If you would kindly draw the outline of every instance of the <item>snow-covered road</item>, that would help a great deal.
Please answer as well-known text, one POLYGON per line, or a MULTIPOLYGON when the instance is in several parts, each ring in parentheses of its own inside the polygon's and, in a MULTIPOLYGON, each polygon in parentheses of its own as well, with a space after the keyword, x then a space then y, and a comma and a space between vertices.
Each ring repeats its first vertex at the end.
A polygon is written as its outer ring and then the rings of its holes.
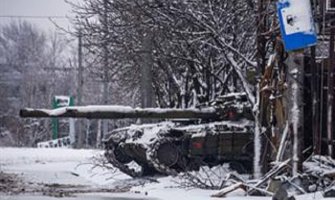
MULTIPOLYGON (((193 189, 186 189, 178 187, 175 177, 155 177, 158 182, 153 182, 143 179, 134 180, 116 170, 108 170, 94 165, 94 159, 102 155, 103 151, 97 150, 52 149, 18 148, 0 148, 0 171, 9 174, 15 174, 20 181, 19 190, 24 184, 24 191, 17 194, 0 191, 0 200, 57 200, 59 196, 63 200, 84 200, 88 199, 105 200, 114 200, 118 199, 125 200, 145 200, 156 199, 167 200, 176 199, 180 200, 187 199, 197 200, 216 199, 209 196, 216 191, 211 190, 193 189)), ((235 193, 224 199, 231 200, 270 200, 270 197, 249 197, 241 196, 243 193, 235 193)), ((319 193, 311 195, 300 196, 296 199, 306 200, 322 199, 319 193)))
MULTIPOLYGON (((129 187, 122 187, 121 182, 131 178, 116 171, 112 172, 100 167, 95 167, 91 158, 101 156, 103 152, 98 150, 53 149, 17 148, 0 148, 0 171, 9 174, 13 174, 17 175, 18 182, 20 183, 17 190, 24 188, 25 192, 10 191, 11 195, 0 193, 1 200, 4 199, 54 199, 58 196, 65 198, 68 196, 78 196, 77 199, 89 199, 86 194, 96 192, 95 196, 106 199, 110 193, 101 194, 104 192, 113 192, 113 193, 129 191, 129 187), (13 193, 20 193, 14 196, 13 193)), ((141 199, 145 196, 131 194, 131 196, 137 196, 141 199)))
POLYGON ((47 196, 27 195, 22 195, 0 196, 2 200, 60 200, 58 199, 65 200, 93 200, 91 199, 98 200, 156 200, 152 198, 141 197, 137 197, 133 195, 128 195, 105 193, 92 193, 90 194, 78 194, 74 197, 65 197, 59 198, 47 196))

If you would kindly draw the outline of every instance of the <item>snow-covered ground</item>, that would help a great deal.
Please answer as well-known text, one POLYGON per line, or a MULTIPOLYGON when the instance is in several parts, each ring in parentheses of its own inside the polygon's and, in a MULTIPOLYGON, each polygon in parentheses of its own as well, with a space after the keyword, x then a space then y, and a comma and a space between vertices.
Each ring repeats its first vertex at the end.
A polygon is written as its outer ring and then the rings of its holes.
MULTIPOLYGON (((50 149, 18 148, 0 148, 0 171, 12 174, 18 174, 21 179, 26 183, 30 185, 53 184, 59 184, 70 185, 76 187, 85 188, 86 191, 75 193, 76 198, 72 197, 63 197, 62 200, 89 199, 122 199, 155 199, 170 200, 171 198, 181 200, 185 199, 200 200, 204 200, 209 199, 213 200, 218 199, 209 196, 217 191, 213 190, 191 189, 180 188, 176 177, 156 177, 158 182, 151 182, 145 179, 133 180, 128 176, 119 172, 118 170, 108 170, 94 165, 91 157, 97 157, 101 156, 103 152, 99 150, 50 149), (111 192, 106 193, 107 189, 116 189, 111 192)), ((13 195, 3 194, 0 193, 0 199, 9 200, 34 199, 53 200, 59 198, 45 196, 34 193, 13 195)), ((244 200, 248 199, 259 200, 270 200, 270 197, 245 197, 242 192, 235 192, 226 197, 227 200, 244 200)), ((321 193, 298 196, 296 199, 307 200, 322 199, 321 193)))

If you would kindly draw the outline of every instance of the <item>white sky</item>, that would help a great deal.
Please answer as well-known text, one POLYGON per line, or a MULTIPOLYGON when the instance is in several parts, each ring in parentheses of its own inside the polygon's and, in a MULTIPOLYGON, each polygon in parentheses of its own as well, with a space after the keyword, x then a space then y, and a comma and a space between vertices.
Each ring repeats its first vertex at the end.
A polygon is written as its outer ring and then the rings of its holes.
MULTIPOLYGON (((71 6, 64 2, 64 0, 0 0, 0 25, 6 24, 13 19, 17 20, 19 18, 15 18, 3 17, 1 16, 65 16, 69 17, 73 16, 71 13, 71 6)), ((55 30, 55 26, 51 23, 49 19, 31 18, 20 18, 26 20, 37 25, 39 27, 43 29, 47 32, 50 30, 55 30)), ((72 26, 67 19, 53 19, 57 24, 66 29, 72 26)))

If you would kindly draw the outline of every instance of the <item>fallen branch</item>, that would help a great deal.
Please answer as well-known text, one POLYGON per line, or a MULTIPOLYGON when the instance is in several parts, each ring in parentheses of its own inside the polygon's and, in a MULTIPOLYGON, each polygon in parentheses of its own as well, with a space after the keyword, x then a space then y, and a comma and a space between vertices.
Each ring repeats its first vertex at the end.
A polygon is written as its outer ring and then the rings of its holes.
POLYGON ((213 197, 223 197, 227 194, 236 190, 240 188, 245 190, 244 185, 242 182, 237 182, 239 183, 236 183, 227 187, 226 187, 222 189, 218 192, 210 196, 213 197))
POLYGON ((246 188, 248 188, 255 191, 259 191, 261 193, 266 195, 267 196, 273 196, 274 193, 270 192, 265 189, 259 188, 252 185, 251 185, 244 183, 243 182, 243 186, 246 188))
POLYGON ((276 162, 280 162, 283 158, 284 154, 284 150, 285 151, 287 146, 287 142, 285 141, 287 141, 289 126, 288 128, 288 123, 287 121, 283 132, 283 133, 280 144, 276 158, 276 162))

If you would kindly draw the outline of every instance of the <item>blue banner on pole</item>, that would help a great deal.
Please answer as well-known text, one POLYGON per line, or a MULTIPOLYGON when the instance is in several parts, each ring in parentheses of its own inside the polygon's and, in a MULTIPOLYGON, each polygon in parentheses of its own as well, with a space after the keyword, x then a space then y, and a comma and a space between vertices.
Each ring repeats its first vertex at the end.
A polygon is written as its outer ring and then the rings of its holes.
POLYGON ((277 4, 277 11, 279 19, 282 38, 284 42, 285 50, 288 51, 292 51, 316 45, 317 41, 317 35, 315 29, 314 22, 312 14, 310 0, 280 0, 277 4))

